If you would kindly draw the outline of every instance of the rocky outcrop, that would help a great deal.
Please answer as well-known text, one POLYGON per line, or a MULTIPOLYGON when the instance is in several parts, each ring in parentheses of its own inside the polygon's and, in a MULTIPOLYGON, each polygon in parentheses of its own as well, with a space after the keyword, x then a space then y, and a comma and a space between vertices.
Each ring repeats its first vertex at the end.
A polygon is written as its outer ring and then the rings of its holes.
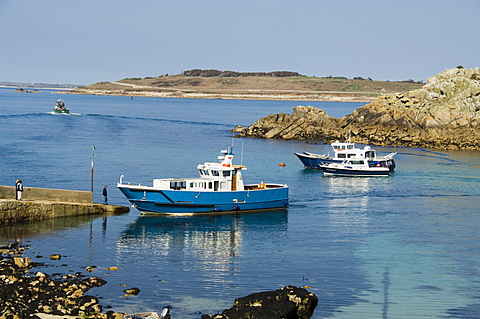
POLYGON ((351 114, 339 119, 333 118, 321 110, 311 107, 298 106, 294 108, 292 115, 283 113, 270 115, 261 119, 242 131, 238 136, 243 137, 272 138, 310 140, 321 140, 329 143, 335 140, 342 140, 349 134, 353 142, 386 146, 398 146, 452 149, 480 149, 480 70, 477 68, 469 70, 462 67, 448 69, 434 77, 428 79, 425 86, 420 89, 403 94, 396 94, 377 97, 375 101, 356 110, 351 114))
POLYGON ((255 293, 235 300, 233 307, 225 310, 221 314, 211 315, 202 315, 201 319, 239 319, 243 318, 258 319, 307 319, 311 317, 318 303, 318 299, 315 294, 309 292, 305 289, 292 286, 288 286, 277 290, 255 293))

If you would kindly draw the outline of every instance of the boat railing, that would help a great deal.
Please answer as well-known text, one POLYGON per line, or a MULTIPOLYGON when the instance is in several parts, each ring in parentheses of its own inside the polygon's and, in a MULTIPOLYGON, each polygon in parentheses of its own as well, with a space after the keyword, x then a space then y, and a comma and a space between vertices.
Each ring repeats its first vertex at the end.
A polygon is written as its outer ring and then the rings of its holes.
POLYGON ((393 159, 393 155, 394 157, 397 153, 398 152, 394 152, 390 153, 383 157, 387 160, 391 160, 393 159))

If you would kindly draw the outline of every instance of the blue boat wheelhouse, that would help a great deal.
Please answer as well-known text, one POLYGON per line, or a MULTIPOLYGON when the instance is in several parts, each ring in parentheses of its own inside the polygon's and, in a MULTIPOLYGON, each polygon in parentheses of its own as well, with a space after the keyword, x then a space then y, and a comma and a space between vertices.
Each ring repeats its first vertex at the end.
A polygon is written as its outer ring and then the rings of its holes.
POLYGON ((228 150, 223 150, 218 162, 206 162, 197 166, 199 177, 191 178, 174 178, 154 179, 152 186, 125 184, 122 175, 117 186, 132 204, 144 213, 179 214, 226 213, 245 211, 276 209, 285 209, 288 205, 288 185, 262 182, 255 184, 244 185, 242 171, 247 170, 246 166, 233 164, 233 152, 230 147, 228 150))

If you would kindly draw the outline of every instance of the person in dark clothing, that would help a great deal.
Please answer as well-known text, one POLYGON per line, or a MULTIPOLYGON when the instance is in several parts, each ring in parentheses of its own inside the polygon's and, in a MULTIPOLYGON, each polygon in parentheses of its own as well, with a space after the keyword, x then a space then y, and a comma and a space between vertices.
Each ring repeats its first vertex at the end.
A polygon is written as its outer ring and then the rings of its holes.
POLYGON ((108 186, 106 184, 103 189, 104 203, 106 206, 108 203, 108 197, 107 199, 108 194, 107 190, 108 186))
POLYGON ((20 200, 22 199, 23 185, 21 180, 19 179, 17 179, 16 182, 16 194, 15 198, 16 200, 20 200))

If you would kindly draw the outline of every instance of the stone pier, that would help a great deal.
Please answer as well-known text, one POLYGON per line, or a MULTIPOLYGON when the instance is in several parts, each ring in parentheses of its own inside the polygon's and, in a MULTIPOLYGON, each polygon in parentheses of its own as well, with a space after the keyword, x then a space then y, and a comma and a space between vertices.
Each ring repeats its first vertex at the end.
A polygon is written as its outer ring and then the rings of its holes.
POLYGON ((57 217, 62 217, 83 215, 106 214, 120 214, 129 212, 129 207, 123 206, 96 204, 98 203, 92 203, 92 193, 88 191, 81 191, 25 187, 22 196, 22 200, 15 200, 15 187, 11 186, 0 186, 0 223, 8 224, 25 221, 31 221, 49 219, 57 217))

